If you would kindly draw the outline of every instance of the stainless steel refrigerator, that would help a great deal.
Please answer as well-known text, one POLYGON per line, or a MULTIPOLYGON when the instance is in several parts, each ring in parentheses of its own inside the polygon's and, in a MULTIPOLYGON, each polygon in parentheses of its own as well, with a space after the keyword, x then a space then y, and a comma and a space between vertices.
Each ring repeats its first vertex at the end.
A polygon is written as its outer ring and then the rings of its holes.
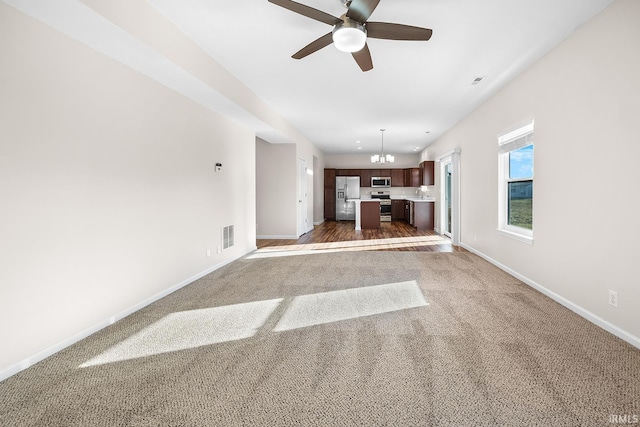
POLYGON ((360 177, 348 176, 336 176, 336 220, 355 220, 355 202, 352 201, 348 202, 348 199, 360 199, 360 177))

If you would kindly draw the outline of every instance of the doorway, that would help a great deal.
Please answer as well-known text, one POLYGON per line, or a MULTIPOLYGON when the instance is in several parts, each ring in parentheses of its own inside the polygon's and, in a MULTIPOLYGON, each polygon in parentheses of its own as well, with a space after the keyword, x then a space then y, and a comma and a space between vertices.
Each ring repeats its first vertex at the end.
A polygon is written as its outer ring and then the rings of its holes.
POLYGON ((440 233, 450 237, 452 245, 459 246, 460 242, 460 149, 456 149, 438 157, 436 160, 440 163, 440 190, 439 188, 440 196, 439 219, 440 233))
POLYGON ((442 193, 441 198, 442 202, 441 207, 441 214, 442 234, 451 237, 452 225, 452 202, 451 198, 452 194, 452 164, 451 157, 448 157, 441 162, 441 173, 442 193))

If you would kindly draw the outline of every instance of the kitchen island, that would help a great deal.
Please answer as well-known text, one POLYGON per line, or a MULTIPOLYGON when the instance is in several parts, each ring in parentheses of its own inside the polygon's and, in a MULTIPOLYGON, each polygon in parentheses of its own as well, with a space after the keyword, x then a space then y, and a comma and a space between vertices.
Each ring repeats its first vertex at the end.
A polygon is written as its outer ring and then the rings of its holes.
POLYGON ((358 231, 362 229, 375 229, 380 228, 380 202, 376 199, 351 199, 347 200, 355 202, 355 230, 358 231))
MULTIPOLYGON (((400 200, 406 203, 406 215, 404 219, 410 224, 420 230, 434 230, 434 205, 435 199, 432 197, 392 197, 392 200, 400 200)), ((379 199, 348 199, 355 203, 355 230, 358 231, 364 229, 375 229, 380 228, 380 204, 379 199)))

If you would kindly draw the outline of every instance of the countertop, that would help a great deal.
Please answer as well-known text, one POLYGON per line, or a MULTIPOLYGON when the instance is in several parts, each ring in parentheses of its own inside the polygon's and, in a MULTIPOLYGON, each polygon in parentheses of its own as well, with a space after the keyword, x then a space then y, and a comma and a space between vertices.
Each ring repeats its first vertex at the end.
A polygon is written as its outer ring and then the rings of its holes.
POLYGON ((400 196, 402 197, 392 197, 392 200, 407 200, 415 202, 435 202, 435 198, 433 197, 404 197, 400 196))
MULTIPOLYGON (((419 197, 404 196, 394 196, 390 198, 392 199, 390 200, 407 200, 417 202, 435 202, 435 198, 431 197, 427 197, 423 198, 419 197)), ((372 202, 379 202, 380 200, 381 199, 362 198, 360 199, 349 199, 346 201, 351 201, 372 202)))

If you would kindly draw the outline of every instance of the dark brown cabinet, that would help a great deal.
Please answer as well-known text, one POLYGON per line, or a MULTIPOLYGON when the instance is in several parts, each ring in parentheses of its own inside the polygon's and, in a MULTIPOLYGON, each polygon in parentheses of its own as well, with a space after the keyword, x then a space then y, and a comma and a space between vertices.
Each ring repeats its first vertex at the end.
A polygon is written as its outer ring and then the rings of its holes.
POLYGON ((404 175, 404 170, 402 169, 391 169, 390 172, 391 182, 391 186, 394 187, 403 187, 405 186, 404 175))
POLYGON ((336 179, 336 170, 334 169, 324 169, 324 186, 325 190, 330 188, 335 189, 336 182, 335 177, 336 179))
POLYGON ((421 185, 425 185, 429 186, 435 184, 435 178, 434 174, 435 166, 434 168, 435 162, 433 161, 425 161, 421 163, 419 168, 421 172, 422 177, 422 181, 421 185))
POLYGON ((391 219, 394 220, 404 220, 405 218, 405 200, 392 200, 391 203, 391 219))
POLYGON ((336 176, 360 176, 360 169, 336 169, 336 176))
POLYGON ((335 201, 336 169, 324 169, 324 216, 325 220, 335 220, 336 214, 335 201))
POLYGON ((413 205, 414 213, 413 211, 414 221, 413 226, 420 230, 434 230, 434 202, 414 202, 413 205))
POLYGON ((419 187, 421 184, 421 168, 409 168, 404 170, 404 187, 419 187))
POLYGON ((371 170, 369 169, 364 169, 360 170, 360 186, 363 187, 370 187, 371 185, 371 170))
POLYGON ((361 202, 361 229, 375 229, 380 228, 380 202, 361 202))

